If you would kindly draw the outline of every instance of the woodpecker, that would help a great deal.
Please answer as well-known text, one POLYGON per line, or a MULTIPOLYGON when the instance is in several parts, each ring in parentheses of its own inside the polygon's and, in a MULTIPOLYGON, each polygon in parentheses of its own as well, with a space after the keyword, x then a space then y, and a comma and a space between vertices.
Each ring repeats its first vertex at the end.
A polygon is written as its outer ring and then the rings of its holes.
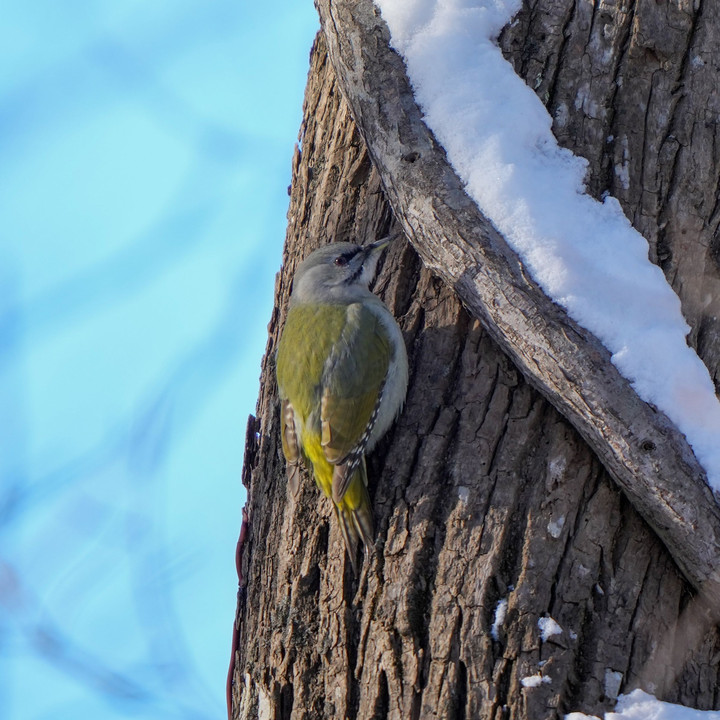
POLYGON ((389 429, 403 406, 408 384, 408 361, 402 333, 392 314, 381 300, 369 290, 379 259, 390 240, 384 238, 366 246, 343 242, 333 243, 314 251, 300 265, 295 273, 287 317, 277 350, 276 371, 281 407, 282 448, 286 460, 288 481, 292 492, 298 489, 301 457, 312 472, 318 486, 333 502, 352 567, 355 572, 358 540, 362 540, 367 556, 374 544, 373 518, 367 487, 366 456, 389 429))

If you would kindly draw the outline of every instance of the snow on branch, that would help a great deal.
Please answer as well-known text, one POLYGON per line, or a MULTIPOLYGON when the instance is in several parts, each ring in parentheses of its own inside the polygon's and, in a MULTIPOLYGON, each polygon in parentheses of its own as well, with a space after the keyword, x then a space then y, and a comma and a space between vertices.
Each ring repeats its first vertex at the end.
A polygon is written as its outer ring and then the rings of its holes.
MULTIPOLYGON (((465 191, 465 186, 448 161, 446 152, 426 126, 407 77, 403 60, 390 46, 390 32, 371 0, 316 0, 335 72, 384 184, 390 202, 405 231, 427 267, 445 280, 525 375, 579 431, 638 510, 664 542, 680 568, 705 597, 718 599, 720 556, 720 512, 701 466, 684 436, 664 413, 641 399, 611 361, 611 355, 602 343, 541 290, 510 246, 465 191)), ((710 604, 720 609, 720 602, 709 599, 710 604)))

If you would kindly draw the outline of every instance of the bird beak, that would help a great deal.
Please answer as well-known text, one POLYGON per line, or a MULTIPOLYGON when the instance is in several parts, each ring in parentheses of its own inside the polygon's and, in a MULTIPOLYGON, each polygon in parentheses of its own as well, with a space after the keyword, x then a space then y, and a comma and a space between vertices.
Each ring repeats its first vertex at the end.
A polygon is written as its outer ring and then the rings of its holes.
POLYGON ((394 238, 391 236, 387 236, 365 246, 368 254, 381 251, 385 249, 390 243, 394 238))
POLYGON ((362 253, 358 253, 356 257, 361 258, 361 266, 363 275, 369 283, 375 275, 377 265, 383 251, 389 244, 392 238, 390 237, 385 237, 362 247, 362 253))
POLYGON ((384 237, 367 246, 368 250, 371 252, 383 250, 390 244, 390 237, 384 237))

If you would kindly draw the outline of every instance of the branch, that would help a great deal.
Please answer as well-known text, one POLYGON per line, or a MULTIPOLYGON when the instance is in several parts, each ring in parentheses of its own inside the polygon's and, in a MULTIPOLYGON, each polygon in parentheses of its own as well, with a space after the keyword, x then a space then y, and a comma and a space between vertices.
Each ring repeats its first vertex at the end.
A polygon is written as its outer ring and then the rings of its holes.
POLYGON ((720 561, 720 511, 699 464, 685 438, 664 414, 641 400, 611 362, 610 355, 596 337, 573 321, 562 308, 551 301, 526 273, 517 256, 465 192, 443 150, 424 123, 407 78, 403 61, 389 46, 389 30, 370 0, 316 0, 335 73, 382 179, 393 210, 426 266, 451 286, 468 309, 483 325, 529 380, 577 429, 636 508, 666 545, 679 567, 694 586, 717 598, 720 561))

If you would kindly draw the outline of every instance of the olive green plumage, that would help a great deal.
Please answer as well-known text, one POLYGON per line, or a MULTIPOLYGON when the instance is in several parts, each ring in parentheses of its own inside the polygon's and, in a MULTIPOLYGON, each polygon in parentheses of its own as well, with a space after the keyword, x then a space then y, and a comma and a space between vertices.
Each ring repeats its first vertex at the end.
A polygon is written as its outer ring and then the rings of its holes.
POLYGON ((384 240, 365 247, 347 243, 336 243, 315 251, 298 268, 294 280, 290 306, 277 352, 277 376, 281 405, 281 424, 283 451, 286 458, 291 489, 295 490, 299 481, 300 457, 311 468, 316 482, 323 492, 333 500, 351 562, 354 569, 357 540, 361 538, 368 553, 374 542, 372 514, 367 487, 365 456, 388 429, 403 404, 407 385, 407 359, 401 333, 393 317, 381 301, 369 291, 368 285, 374 275, 379 255, 388 242, 384 240))

